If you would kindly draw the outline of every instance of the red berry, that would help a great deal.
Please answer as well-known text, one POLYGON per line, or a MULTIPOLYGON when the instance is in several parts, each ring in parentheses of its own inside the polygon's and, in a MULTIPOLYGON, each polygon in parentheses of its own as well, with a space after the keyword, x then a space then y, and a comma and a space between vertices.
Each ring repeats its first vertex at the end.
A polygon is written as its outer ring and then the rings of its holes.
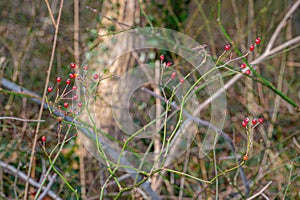
POLYGON ((66 83, 68 86, 71 82, 71 80, 69 79, 68 80, 67 78, 66 83))
POLYGON ((100 78, 99 77, 99 75, 98 74, 94 74, 93 78, 96 79, 100 78))
POLYGON ((160 59, 162 62, 165 58, 164 55, 160 55, 160 59))
POLYGON ((249 69, 244 72, 248 75, 252 74, 251 73, 251 71, 249 69))
POLYGON ((70 72, 69 76, 72 80, 73 79, 76 77, 75 74, 71 73, 70 72))
POLYGON ((83 70, 87 71, 88 70, 88 66, 86 64, 83 68, 83 70))
POLYGON ((49 93, 53 91, 53 87, 49 86, 51 87, 48 87, 47 89, 49 93))
POLYGON ((224 50, 227 51, 232 47, 230 46, 232 45, 228 44, 224 46, 224 50))
POLYGON ((264 119, 263 118, 259 118, 258 121, 259 123, 263 123, 264 119))
POLYGON ((246 68, 246 64, 242 63, 244 64, 241 64, 240 68, 242 69, 246 68))
POLYGON ((77 100, 78 98, 77 94, 76 96, 75 94, 73 97, 74 100, 77 100))
POLYGON ((72 90, 76 90, 77 88, 77 86, 73 86, 72 89, 72 90))
POLYGON ((180 80, 180 83, 184 83, 185 79, 184 78, 180 78, 179 82, 180 80))
POLYGON ((57 77, 56 80, 57 83, 60 83, 61 81, 61 77, 57 77))
POLYGON ((255 47, 252 43, 249 48, 250 51, 253 51, 255 47))
POLYGON ((171 79, 173 79, 177 76, 176 72, 173 72, 171 75, 171 79))
POLYGON ((70 63, 70 67, 74 69, 76 66, 76 64, 74 63, 70 63))
POLYGON ((68 102, 64 102, 63 106, 66 108, 70 107, 69 106, 69 103, 68 102))
POLYGON ((78 107, 82 107, 82 102, 78 102, 78 107))
POLYGON ((257 120, 255 119, 254 120, 253 118, 252 123, 254 126, 257 122, 257 120))
POLYGON ((261 38, 256 38, 255 42, 257 45, 261 43, 261 38))
POLYGON ((247 125, 247 124, 244 120, 242 123, 243 128, 244 127, 248 126, 247 125))
POLYGON ((243 120, 247 123, 250 121, 249 117, 247 117, 243 120))
POLYGON ((248 160, 248 156, 246 155, 244 155, 243 158, 244 161, 247 161, 248 160))
POLYGON ((43 141, 41 142, 46 142, 46 136, 42 136, 41 140, 43 141))
POLYGON ((170 61, 166 63, 166 66, 169 67, 173 64, 171 61, 170 61))

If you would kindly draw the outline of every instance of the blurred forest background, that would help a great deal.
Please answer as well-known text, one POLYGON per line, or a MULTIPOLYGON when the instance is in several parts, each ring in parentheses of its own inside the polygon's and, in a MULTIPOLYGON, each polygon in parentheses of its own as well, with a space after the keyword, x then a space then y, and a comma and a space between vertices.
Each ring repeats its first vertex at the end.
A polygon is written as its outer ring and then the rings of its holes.
MULTIPOLYGON (((70 70, 69 63, 74 62, 80 64, 85 58, 85 54, 106 36, 136 27, 163 27, 181 32, 203 45, 215 61, 224 52, 224 45, 229 44, 245 53, 258 36, 263 41, 248 58, 250 62, 262 54, 280 22, 294 4, 299 4, 299 0, 219 0, 221 21, 218 21, 218 1, 200 0, 76 0, 64 0, 59 25, 57 21, 61 4, 61 0, 22 0, 0 1, 0 80, 5 79, 36 93, 42 97, 46 82, 49 63, 53 66, 50 75, 50 84, 54 85, 56 76, 67 77, 70 70), (52 64, 50 62, 56 29, 52 22, 59 26, 55 51, 52 64), (229 37, 224 34, 219 22, 221 22, 229 37), (54 19, 50 18, 49 9, 53 13, 54 19)), ((240 159, 247 147, 247 137, 241 122, 246 116, 261 117, 266 121, 254 130, 252 151, 248 161, 243 167, 246 183, 242 180, 238 169, 218 178, 218 183, 207 184, 175 173, 159 173, 153 179, 151 191, 162 199, 245 199, 262 191, 255 199, 300 199, 300 122, 299 118, 300 90, 300 39, 256 64, 256 72, 297 105, 290 103, 260 81, 247 77, 241 78, 227 89, 227 114, 224 130, 232 140, 240 159)), ((34 198, 45 172, 50 164, 40 143, 42 136, 47 136, 46 148, 50 149, 57 144, 57 132, 58 122, 47 110, 43 110, 40 126, 37 131, 37 122, 16 120, 10 117, 33 120, 39 119, 40 105, 30 100, 31 96, 20 91, 14 91, 6 85, 0 87, 0 199, 13 199, 34 198), (35 140, 37 141, 33 157, 32 150, 35 140), (31 177, 30 182, 26 181, 27 174, 31 177)), ((99 199, 100 189, 110 174, 105 166, 92 157, 81 144, 79 139, 72 138, 64 147, 54 165, 67 181, 63 180, 52 170, 45 186, 49 183, 48 194, 43 194, 42 199, 52 199, 50 191, 62 199, 76 199, 76 189, 80 199, 99 199), (66 181, 71 185, 74 191, 67 185, 66 181)), ((188 152, 174 162, 170 168, 206 180, 216 176, 212 153, 201 159, 198 154, 197 145, 193 144, 188 152)), ((274 41, 274 48, 300 35, 300 6, 288 19, 274 41)), ((226 170, 235 164, 229 145, 221 138, 216 149, 218 169, 226 170)), ((137 186, 122 193, 120 199, 148 199, 151 194, 137 186)), ((105 199, 113 199, 120 190, 112 178, 103 194, 105 199)), ((118 172, 114 177, 119 178, 123 187, 133 184, 132 179, 123 172, 118 172)), ((224 83, 230 81, 234 75, 223 70, 224 83)), ((222 58, 224 62, 230 57, 238 57, 238 52, 233 51, 222 58)), ((134 63, 133 58, 123 58, 122 63, 134 63)), ((239 68, 240 62, 232 62, 230 67, 239 68)), ((176 55, 169 55, 176 66, 176 55)), ((160 54, 156 54, 155 59, 159 59, 160 54)), ((68 128, 64 127, 61 132, 65 132, 68 128)))

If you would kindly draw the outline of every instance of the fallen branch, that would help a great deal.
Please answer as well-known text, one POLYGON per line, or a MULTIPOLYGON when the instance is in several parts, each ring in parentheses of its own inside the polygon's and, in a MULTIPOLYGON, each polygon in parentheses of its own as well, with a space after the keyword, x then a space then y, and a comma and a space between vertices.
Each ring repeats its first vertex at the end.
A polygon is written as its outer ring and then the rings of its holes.
POLYGON ((57 174, 54 174, 50 179, 50 180, 47 186, 43 192, 39 197, 38 200, 43 200, 43 199, 47 194, 54 182, 55 182, 57 174))
MULTIPOLYGON (((13 166, 6 163, 2 161, 0 161, 0 167, 4 169, 4 171, 5 171, 13 175, 16 175, 23 180, 26 181, 28 180, 29 184, 37 188, 40 188, 41 186, 41 184, 37 182, 33 179, 29 177, 24 173, 13 166)), ((58 195, 51 190, 50 189, 49 185, 51 186, 50 184, 46 187, 42 187, 42 190, 52 198, 56 200, 62 200, 58 195)))

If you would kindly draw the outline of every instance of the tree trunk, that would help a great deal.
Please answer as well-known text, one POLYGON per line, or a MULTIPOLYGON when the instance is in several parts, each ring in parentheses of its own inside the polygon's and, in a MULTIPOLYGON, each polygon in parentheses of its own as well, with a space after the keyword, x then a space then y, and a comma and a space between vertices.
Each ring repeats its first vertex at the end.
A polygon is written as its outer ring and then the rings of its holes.
MULTIPOLYGON (((110 78, 101 81, 98 90, 100 97, 97 104, 97 111, 99 115, 97 119, 101 126, 102 130, 115 136, 119 133, 118 128, 114 121, 112 114, 111 108, 111 104, 112 98, 117 99, 120 97, 116 96, 112 96, 113 87, 121 76, 129 69, 134 66, 135 60, 131 52, 123 55, 108 66, 104 66, 103 70, 107 70, 106 76, 111 75, 114 77, 110 78)), ((113 0, 111 1, 104 1, 101 13, 105 16, 110 18, 114 20, 103 19, 101 26, 98 32, 100 36, 100 39, 106 40, 107 38, 105 35, 109 34, 108 29, 115 29, 114 32, 117 32, 126 30, 139 24, 140 22, 140 12, 139 5, 137 0, 113 0)), ((109 47, 109 51, 107 57, 104 56, 103 60, 105 60, 104 65, 107 65, 113 55, 117 55, 123 52, 126 52, 126 48, 129 49, 135 44, 132 40, 132 38, 125 38, 121 45, 119 42, 118 45, 109 47)))

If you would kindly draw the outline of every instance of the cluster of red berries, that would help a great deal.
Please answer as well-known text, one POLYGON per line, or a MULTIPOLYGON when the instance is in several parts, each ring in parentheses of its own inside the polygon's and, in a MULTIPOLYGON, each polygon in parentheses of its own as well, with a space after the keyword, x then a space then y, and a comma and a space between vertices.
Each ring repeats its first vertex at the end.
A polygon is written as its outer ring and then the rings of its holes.
MULTIPOLYGON (((163 62, 167 68, 168 67, 169 67, 173 65, 173 62, 170 61, 164 62, 165 58, 165 56, 164 55, 160 55, 160 60, 162 64, 163 62)), ((171 74, 171 78, 170 76, 171 80, 172 80, 176 78, 177 74, 178 73, 174 72, 171 74)), ((183 77, 179 79, 180 84, 181 83, 184 83, 185 79, 183 77)))
MULTIPOLYGON (((250 52, 252 52, 255 48, 256 45, 259 45, 261 42, 261 38, 256 38, 255 43, 255 45, 253 44, 252 43, 249 47, 250 52)), ((232 45, 228 44, 224 46, 224 50, 226 51, 230 50, 231 46, 232 45)), ((244 72, 246 75, 250 75, 251 74, 251 70, 249 69, 248 69, 244 72)), ((241 70, 242 69, 245 69, 246 68, 246 64, 244 63, 240 65, 241 70)))
MULTIPOLYGON (((232 45, 228 44, 224 46, 224 50, 226 51, 230 50, 231 46, 232 45)), ((256 38, 255 43, 257 45, 259 45, 261 42, 261 38, 256 38)), ((253 44, 252 43, 249 47, 249 50, 252 51, 255 49, 255 45, 253 44)))
POLYGON ((164 63, 166 67, 169 67, 173 65, 173 62, 169 61, 164 62, 165 60, 165 56, 164 55, 160 55, 160 59, 161 63, 164 63))
MULTIPOLYGON (((260 119, 252 119, 252 126, 256 125, 258 123, 263 123, 264 119, 262 118, 258 118, 260 119)), ((247 117, 243 120, 242 125, 242 126, 246 128, 248 124, 250 121, 249 117, 247 117)))
POLYGON ((261 42, 261 38, 256 38, 255 43, 257 45, 252 44, 249 46, 249 50, 252 52, 255 48, 255 46, 260 44, 261 42))
MULTIPOLYGON (((67 95, 73 91, 75 91, 77 90, 77 86, 74 85, 68 92, 67 89, 72 82, 72 80, 79 76, 78 72, 77 74, 76 71, 76 67, 77 67, 75 63, 71 63, 70 66, 71 69, 75 70, 75 72, 69 74, 69 78, 65 81, 66 86, 62 93, 63 94, 59 94, 59 91, 62 80, 62 79, 59 75, 56 79, 57 87, 57 95, 59 95, 62 97, 57 99, 60 99, 58 100, 65 99, 71 99, 69 98, 65 98, 67 95)), ((69 102, 65 101, 64 103, 63 101, 63 107, 67 109, 70 105, 69 102)), ((49 86, 47 89, 48 93, 54 92, 52 91, 54 90, 53 86, 49 86)), ((78 100, 78 96, 77 95, 73 95, 72 100, 76 101, 78 100)), ((78 102, 77 105, 78 107, 82 107, 82 102, 78 102)), ((86 66, 84 66, 83 70, 87 70, 89 68, 86 66)))
MULTIPOLYGON (((65 114, 66 116, 70 111, 72 114, 73 110, 73 106, 70 110, 69 107, 71 106, 69 105, 75 103, 73 102, 77 102, 77 107, 82 107, 83 103, 79 101, 78 102, 79 98, 75 93, 76 89, 77 91, 77 87, 76 85, 70 86, 74 81, 77 77, 79 79, 83 78, 79 75, 79 70, 76 64, 74 63, 70 63, 69 67, 70 66, 72 73, 69 73, 68 77, 65 81, 65 87, 61 90, 62 83, 63 81, 62 77, 58 76, 55 81, 56 81, 57 86, 56 87, 56 96, 54 104, 58 104, 62 101, 63 101, 62 105, 58 105, 59 111, 62 106, 66 109, 65 114), (69 101, 72 100, 72 103, 69 101), (72 95, 71 97, 69 96, 72 95)), ((47 89, 48 93, 53 93, 55 87, 51 86, 50 85, 47 89)), ((44 145, 46 141, 46 136, 42 136, 40 141, 42 141, 44 145)), ((84 72, 87 72, 88 68, 88 66, 83 66, 83 68, 82 68, 84 72)), ((94 74, 93 77, 94 79, 98 79, 98 74, 94 74)), ((58 121, 60 123, 62 122, 62 118, 60 117, 59 116, 58 121)), ((51 104, 53 103, 52 101, 51 104)))
MULTIPOLYGON (((55 104, 56 103, 57 103, 61 100, 65 100, 62 105, 65 109, 69 108, 70 104, 67 100, 71 100, 69 99, 76 101, 78 100, 78 96, 75 94, 70 98, 67 97, 69 94, 77 90, 77 86, 72 86, 71 89, 69 89, 72 82, 72 80, 73 80, 79 76, 79 75, 76 68, 77 67, 75 63, 71 63, 70 66, 71 69, 75 71, 75 72, 69 74, 69 78, 65 81, 65 87, 59 95, 62 82, 62 78, 60 76, 56 77, 57 88, 56 93, 57 95, 55 104)), ((53 86, 49 86, 47 89, 48 93, 54 92, 52 91, 54 90, 53 86)), ((82 107, 82 102, 78 102, 77 105, 78 107, 82 107)), ((84 70, 87 70, 87 66, 84 66, 84 70)))
MULTIPOLYGON (((244 63, 240 65, 241 70, 242 69, 245 69, 246 68, 246 64, 244 63)), ((250 75, 251 74, 251 70, 249 69, 248 68, 245 72, 245 74, 250 75)))

